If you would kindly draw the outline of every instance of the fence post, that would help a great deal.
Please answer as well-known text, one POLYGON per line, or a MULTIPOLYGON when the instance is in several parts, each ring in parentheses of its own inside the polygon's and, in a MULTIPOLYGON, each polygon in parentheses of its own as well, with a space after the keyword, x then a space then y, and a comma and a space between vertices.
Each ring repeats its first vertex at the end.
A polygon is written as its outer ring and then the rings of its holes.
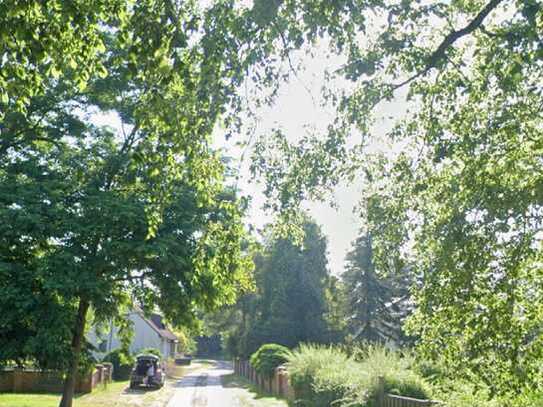
POLYGON ((378 378, 377 389, 377 401, 378 407, 386 407, 384 406, 385 396, 385 381, 383 376, 379 376, 378 378))
MULTIPOLYGON (((96 385, 105 383, 105 375, 104 366, 100 364, 98 364, 95 366, 98 371, 98 374, 97 381, 96 385)), ((93 388, 95 384, 96 383, 93 383, 93 388)))
POLYGON ((24 385, 24 373, 23 369, 19 367, 15 367, 13 370, 13 391, 14 393, 21 392, 23 391, 24 385))

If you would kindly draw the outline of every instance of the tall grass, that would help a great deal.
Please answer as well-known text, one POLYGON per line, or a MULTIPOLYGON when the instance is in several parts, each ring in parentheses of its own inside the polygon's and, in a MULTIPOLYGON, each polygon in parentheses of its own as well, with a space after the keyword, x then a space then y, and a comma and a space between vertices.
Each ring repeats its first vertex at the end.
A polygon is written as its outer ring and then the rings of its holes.
POLYGON ((339 348, 304 344, 294 351, 289 358, 288 365, 289 376, 296 395, 295 405, 321 407, 334 406, 375 407, 377 391, 378 377, 382 375, 385 379, 385 388, 387 392, 418 398, 428 398, 430 394, 428 385, 411 368, 411 361, 381 347, 372 346, 358 349, 350 356, 339 348))

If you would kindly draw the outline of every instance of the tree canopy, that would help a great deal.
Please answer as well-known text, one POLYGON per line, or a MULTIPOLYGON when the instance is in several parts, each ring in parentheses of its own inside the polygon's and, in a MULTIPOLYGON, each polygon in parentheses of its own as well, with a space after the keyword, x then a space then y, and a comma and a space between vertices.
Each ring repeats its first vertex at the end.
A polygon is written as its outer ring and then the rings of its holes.
POLYGON ((310 219, 306 218, 303 225, 304 235, 302 245, 297 244, 293 237, 269 237, 261 250, 255 254, 255 291, 240 297, 236 305, 218 315, 208 317, 207 324, 210 329, 227 333, 227 349, 237 356, 249 356, 264 344, 274 343, 292 348, 303 342, 328 343, 339 338, 339 334, 327 318, 331 307, 329 295, 333 282, 328 269, 326 254, 326 240, 317 224, 310 219))
POLYGON ((264 143, 258 154, 266 163, 270 196, 281 199, 286 207, 356 175, 365 179, 360 214, 372 237, 376 268, 387 272, 396 261, 412 265, 421 278, 421 285, 415 295, 416 313, 409 324, 412 333, 420 336, 420 349, 426 356, 441 357, 468 376, 484 380, 496 393, 542 383, 539 367, 542 335, 541 295, 542 155, 542 50, 543 4, 539 1, 482 1, 426 2, 345 1, 335 2, 281 2, 274 17, 276 23, 289 21, 281 35, 290 44, 312 42, 319 34, 327 40, 331 52, 347 58, 342 67, 328 74, 351 81, 353 86, 344 90, 326 89, 327 101, 336 105, 339 114, 322 139, 305 139, 295 146, 279 132, 264 143), (390 130, 380 128, 375 121, 379 109, 396 98, 404 101, 407 111, 390 130), (378 137, 394 147, 381 152, 366 148, 378 137), (346 141, 351 133, 363 139, 351 149, 346 141), (276 159, 278 150, 288 159, 276 159), (319 176, 299 176, 309 173, 319 176))
MULTIPOLYGON (((263 175, 271 207, 291 216, 303 199, 322 197, 327 189, 358 176, 365 180, 360 213, 373 242, 374 265, 383 272, 403 269, 391 265, 410 264, 420 276, 420 288, 415 294, 416 310, 409 329, 420 338, 420 351, 429 356, 442 355, 460 371, 486 381, 496 393, 541 384, 542 296, 542 155, 543 3, 539 0, 402 1, 364 0, 256 0, 250 5, 232 0, 174 2, 170 0, 120 1, 23 2, 12 0, 0 4, 0 77, 2 212, 2 271, 18 284, 12 294, 39 292, 42 300, 22 301, 20 310, 38 310, 69 313, 79 327, 87 309, 75 305, 83 294, 112 293, 115 300, 124 290, 107 279, 95 279, 90 270, 114 277, 123 270, 158 267, 174 274, 168 259, 175 241, 160 239, 176 230, 172 224, 179 197, 193 197, 185 202, 202 219, 191 266, 195 271, 210 266, 214 276, 203 273, 199 300, 210 306, 223 294, 215 286, 242 265, 239 207, 234 198, 224 199, 223 165, 209 145, 212 131, 221 122, 229 135, 238 131, 245 106, 239 87, 250 77, 260 102, 272 101, 278 85, 293 70, 290 52, 324 43, 330 53, 346 59, 342 66, 327 73, 324 100, 337 107, 338 115, 321 138, 305 137, 296 145, 278 130, 256 144, 253 169, 263 175), (101 112, 116 110, 126 131, 115 132, 91 124, 76 113, 97 106, 101 112), (377 110, 396 98, 402 98, 408 110, 389 131, 376 126, 377 110), (377 136, 394 147, 382 154, 367 147, 377 136), (127 237, 144 243, 149 257, 126 242, 127 237), (66 279, 58 285, 56 269, 66 271, 66 279), (334 79, 348 81, 351 85, 339 90, 334 79), (129 223, 119 218, 118 208, 127 214, 129 223)), ((38 313, 19 321, 19 334, 33 333, 38 313)), ((142 287, 141 295, 167 308, 171 306, 142 287)), ((151 281, 165 291, 175 289, 158 279, 151 281)), ((299 255, 286 243, 284 255, 299 255)), ((92 306, 108 308, 106 298, 92 306)), ((9 351, 18 359, 25 353, 9 351)))
POLYGON ((105 71, 88 78, 83 86, 74 86, 78 73, 67 68, 58 75, 43 75, 24 105, 8 102, 0 127, 2 138, 0 142, 0 217, 3 221, 1 235, 2 309, 13 309, 2 316, 1 360, 33 361, 44 367, 61 368, 68 372, 61 406, 71 406, 75 376, 85 344, 84 336, 85 322, 91 310, 98 321, 110 318, 121 320, 127 304, 136 303, 148 311, 158 306, 174 324, 191 323, 198 308, 209 309, 234 301, 238 292, 250 286, 251 261, 246 252, 247 244, 245 230, 241 220, 244 205, 234 188, 226 185, 223 158, 208 145, 218 115, 225 110, 224 76, 216 76, 223 67, 213 65, 210 44, 180 53, 181 23, 187 10, 163 8, 163 3, 136 3, 131 10, 130 34, 124 24, 108 30, 101 26, 97 32, 106 50, 98 63, 105 71), (120 121, 116 128, 95 124, 96 117, 108 113, 120 121), (153 34, 155 42, 140 43, 141 37, 153 34), (211 59, 200 66, 202 52, 211 59))

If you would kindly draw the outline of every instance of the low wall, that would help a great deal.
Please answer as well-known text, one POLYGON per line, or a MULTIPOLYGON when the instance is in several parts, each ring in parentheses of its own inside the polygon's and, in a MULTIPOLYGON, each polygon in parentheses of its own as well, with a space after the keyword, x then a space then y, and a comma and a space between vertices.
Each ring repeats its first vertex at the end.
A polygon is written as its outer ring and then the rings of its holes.
POLYGON ((249 361, 237 359, 233 361, 235 374, 244 377, 256 385, 262 390, 268 393, 291 400, 294 399, 294 392, 289 382, 288 373, 285 367, 281 366, 275 369, 274 375, 270 378, 263 377, 258 374, 254 368, 250 365, 249 361))
POLYGON ((0 371, 0 392, 5 392, 12 391, 13 387, 13 378, 14 376, 11 371, 0 371))
MULTIPOLYGON (((31 369, 27 370, 25 369, 16 368, 9 370, 4 370, 0 371, 0 392, 29 393, 51 392, 56 393, 62 392, 64 381, 63 375, 59 372, 53 371, 46 371, 31 369)), ((111 365, 97 365, 95 370, 88 374, 77 378, 75 389, 75 393, 90 393, 94 388, 100 384, 111 382, 112 373, 112 369, 111 365)))

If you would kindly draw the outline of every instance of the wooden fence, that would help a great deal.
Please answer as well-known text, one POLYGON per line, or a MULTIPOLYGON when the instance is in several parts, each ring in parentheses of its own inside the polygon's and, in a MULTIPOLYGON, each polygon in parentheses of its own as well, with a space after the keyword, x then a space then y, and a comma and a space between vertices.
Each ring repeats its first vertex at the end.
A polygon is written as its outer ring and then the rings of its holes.
POLYGON ((407 397, 386 394, 380 406, 381 407, 413 407, 434 406, 440 404, 439 402, 431 400, 425 400, 415 399, 407 397))
MULTIPOLYGON (((0 370, 0 392, 28 393, 39 392, 61 392, 63 388, 64 380, 62 373, 54 371, 45 371, 33 369, 25 369, 15 368, 7 370, 0 370)), ((77 378, 75 391, 78 393, 89 393, 100 384, 105 384, 111 382, 112 374, 112 368, 111 364, 105 364, 103 365, 97 365, 93 371, 77 378)))
MULTIPOLYGON (((295 400, 295 393, 289 382, 287 369, 282 366, 278 367, 275 371, 274 375, 270 378, 265 378, 258 375, 255 369, 250 365, 249 361, 237 359, 233 361, 235 374, 244 377, 256 385, 262 390, 271 394, 291 400, 295 400)), ((442 404, 441 402, 432 400, 423 400, 389 394, 385 393, 385 382, 383 377, 380 377, 378 384, 378 407, 421 407, 436 406, 442 404)))
POLYGON ((244 377, 258 386, 261 390, 274 395, 288 399, 294 399, 294 393, 288 379, 288 373, 285 368, 281 366, 275 369, 274 375, 269 378, 260 376, 250 364, 249 361, 236 359, 233 363, 234 365, 234 370, 237 375, 244 377))
POLYGON ((378 386, 378 407, 421 407, 436 406, 443 403, 438 401, 417 399, 403 396, 399 396, 385 393, 385 382, 383 377, 379 377, 378 386))

